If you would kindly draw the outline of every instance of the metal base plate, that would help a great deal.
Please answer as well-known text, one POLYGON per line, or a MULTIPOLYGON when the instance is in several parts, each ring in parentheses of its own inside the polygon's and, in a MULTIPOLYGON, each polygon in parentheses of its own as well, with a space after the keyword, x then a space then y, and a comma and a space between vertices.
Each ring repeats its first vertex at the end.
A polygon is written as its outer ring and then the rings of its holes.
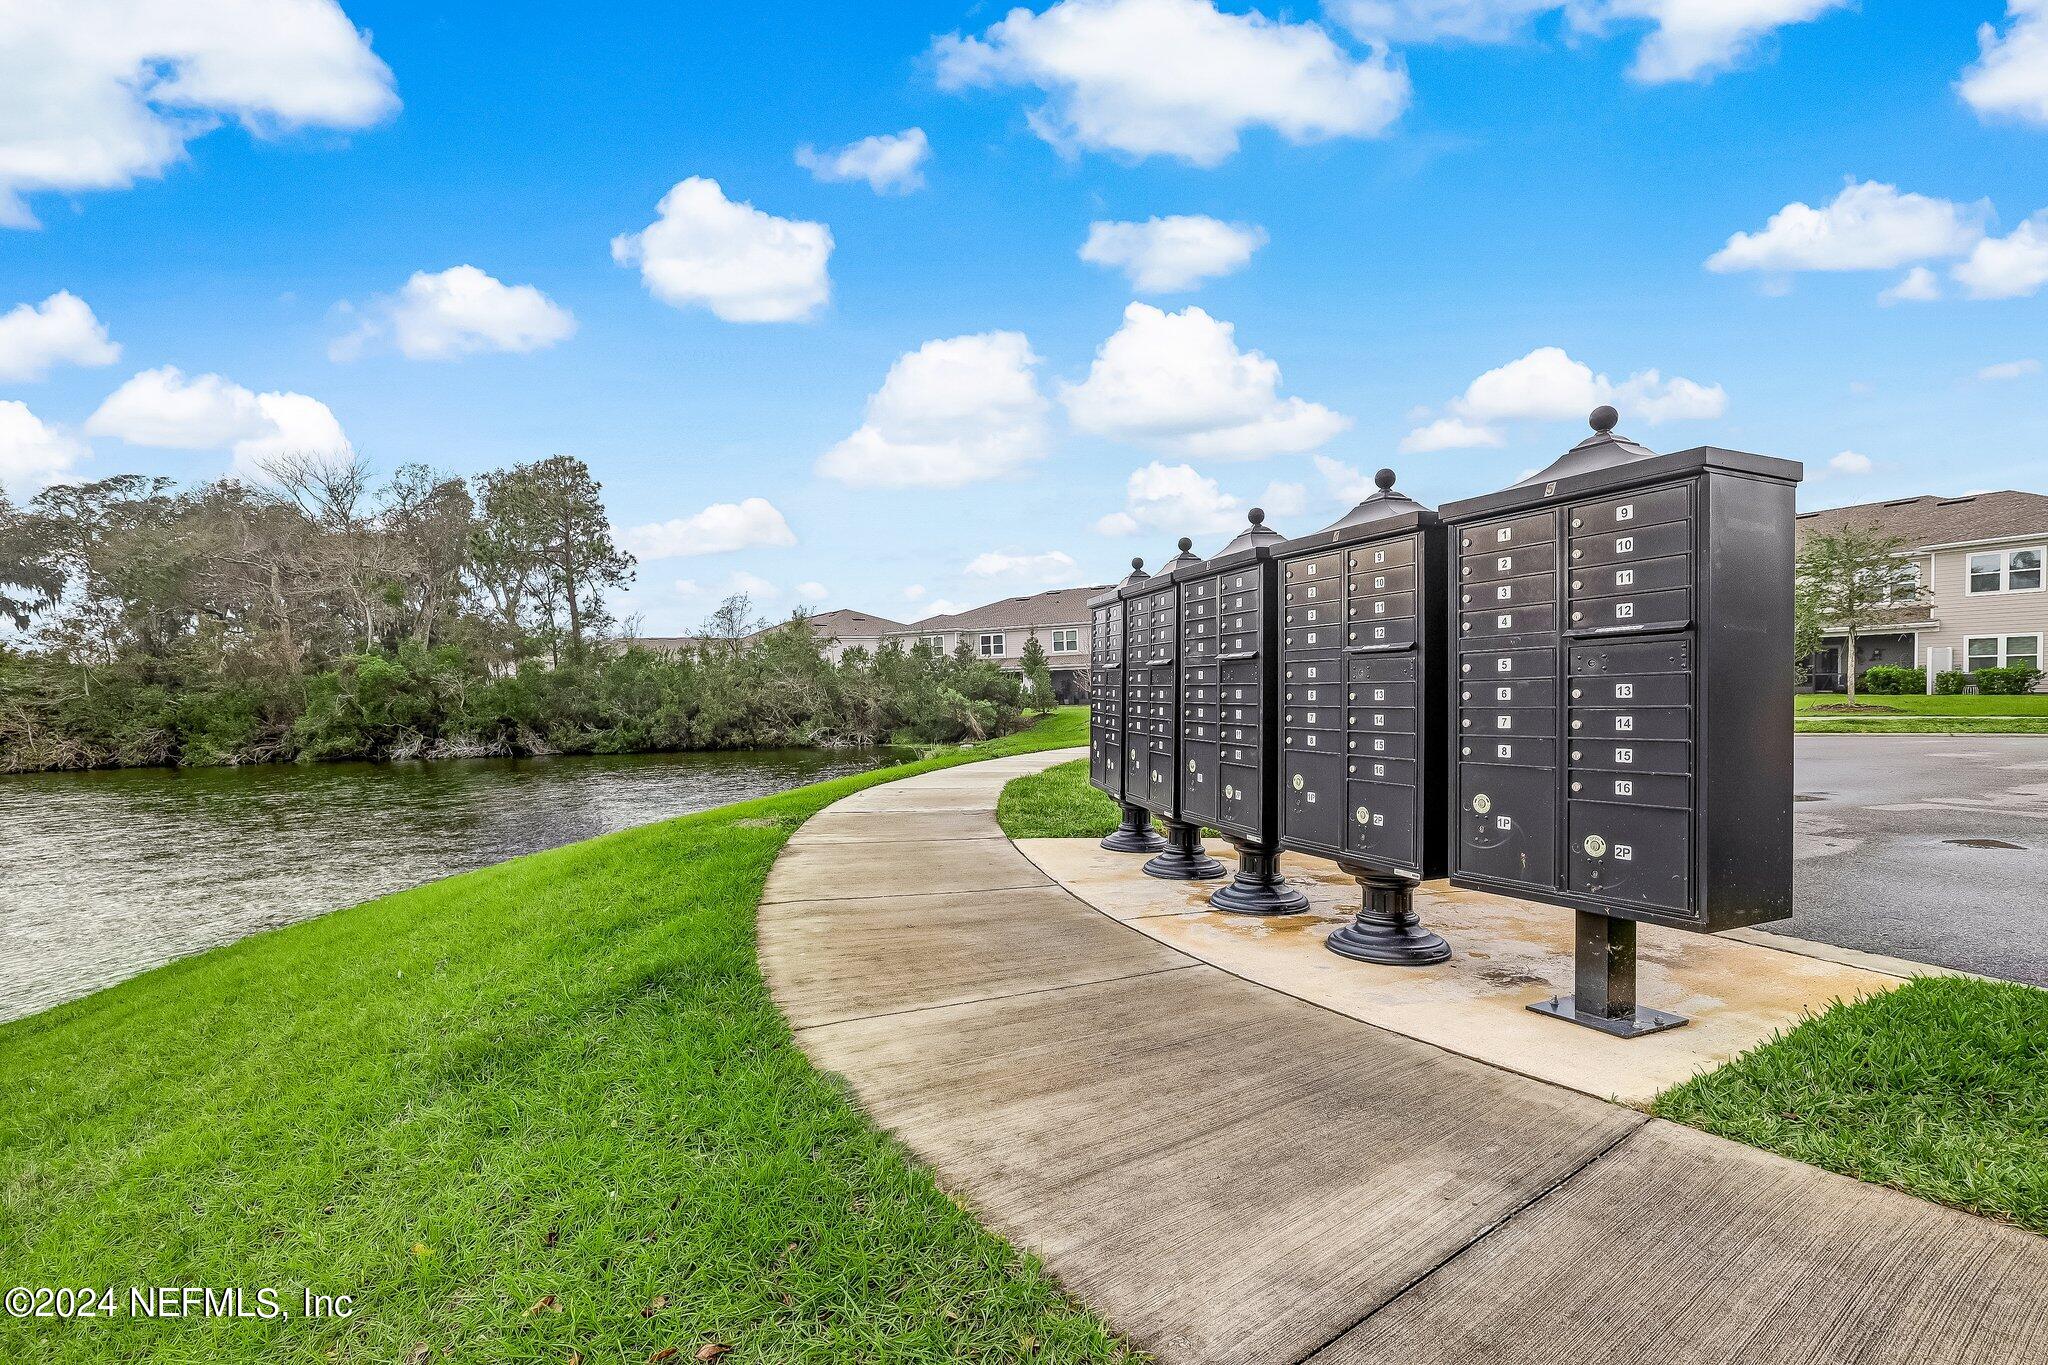
POLYGON ((1623 1038, 1636 1037, 1680 1027, 1688 1022, 1686 1017, 1640 1005, 1636 1006, 1632 1016, 1608 1017, 1577 1012, 1574 995, 1561 995, 1526 1006, 1531 1011, 1548 1015, 1623 1038))
POLYGON ((1167 880, 1201 880, 1218 879, 1228 875, 1226 868, 1214 858, 1202 853, 1191 853, 1170 847, 1143 865, 1142 871, 1147 875, 1167 880))
POLYGON ((1151 829, 1140 833, 1121 826, 1100 841, 1100 847, 1108 851, 1130 853, 1159 853, 1169 846, 1163 836, 1151 829))
POLYGON ((1353 959, 1382 965, 1405 966, 1424 966, 1440 964, 1452 956, 1450 945, 1439 935, 1419 928, 1405 931, 1363 931, 1355 921, 1332 932, 1324 942, 1331 952, 1353 959))
POLYGON ((1300 913, 1309 909, 1309 900, 1302 891, 1277 878, 1268 880, 1252 878, 1241 873, 1232 882, 1211 895, 1210 903, 1214 908, 1231 913, 1267 916, 1300 913))

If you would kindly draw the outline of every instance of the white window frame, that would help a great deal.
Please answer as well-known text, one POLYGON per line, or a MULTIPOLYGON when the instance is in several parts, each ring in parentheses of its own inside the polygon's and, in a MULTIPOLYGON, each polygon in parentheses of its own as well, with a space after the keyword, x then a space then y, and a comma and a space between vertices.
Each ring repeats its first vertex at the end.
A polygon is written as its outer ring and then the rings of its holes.
POLYGON ((2041 592, 2048 586, 2048 546, 2038 544, 2001 549, 1970 551, 1964 555, 1964 588, 1967 596, 2041 592), (2032 587, 2010 587, 2013 555, 2027 553, 2037 556, 2033 571, 2040 580, 2032 587), (1976 574, 1972 564, 1978 558, 1995 556, 1998 560, 1997 587, 1979 589, 1974 582, 1976 574))
POLYGON ((1966 670, 1972 672, 1981 667, 2008 667, 2011 656, 2009 645, 2012 640, 2032 640, 2034 645, 2032 657, 2036 668, 2041 667, 2043 637, 2041 632, 2018 632, 2010 634, 2001 633, 1990 636, 1965 637, 1963 653, 1966 670), (1986 640, 1992 641, 1996 647, 1996 662, 1990 665, 1972 663, 1972 644, 1986 640))
POLYGON ((941 651, 945 650, 945 637, 941 634, 927 634, 917 637, 917 644, 927 644, 941 651))
POLYGON ((979 634, 978 647, 979 656, 985 658, 998 658, 1006 656, 1006 640, 1004 632, 985 632, 979 634), (989 647, 992 641, 995 648, 989 647))
POLYGON ((1080 632, 1078 628, 1056 628, 1051 631, 1053 640, 1052 653, 1080 653, 1080 632))

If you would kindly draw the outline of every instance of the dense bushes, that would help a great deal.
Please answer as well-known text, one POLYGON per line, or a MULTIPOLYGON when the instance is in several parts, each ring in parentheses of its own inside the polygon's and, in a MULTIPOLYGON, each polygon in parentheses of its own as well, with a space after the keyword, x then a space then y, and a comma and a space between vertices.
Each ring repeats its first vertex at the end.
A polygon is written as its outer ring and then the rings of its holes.
POLYGON ((1860 684, 1862 690, 1873 694, 1890 695, 1921 694, 1926 691, 1926 673, 1924 668, 1878 665, 1866 670, 1860 684))
POLYGON ((2027 664, 2015 664, 2004 667, 1988 667, 1974 670, 1972 677, 1980 693, 1987 695, 2019 695, 2030 691, 2042 675, 2042 670, 2027 664))
POLYGON ((1018 724, 1023 687, 1017 676, 964 652, 949 656, 932 649, 853 651, 833 665, 807 625, 792 623, 747 640, 713 642, 673 654, 634 647, 553 668, 535 661, 494 676, 460 647, 405 644, 391 652, 349 655, 305 677, 230 676, 213 669, 142 668, 135 660, 92 668, 0 648, 0 771, 95 767, 652 751, 961 741, 1003 733, 1018 724))
POLYGON ((1969 675, 1965 672, 1957 670, 1938 671, 1935 678, 1935 692, 1940 695, 1958 695, 1964 692, 1969 683, 1969 675))

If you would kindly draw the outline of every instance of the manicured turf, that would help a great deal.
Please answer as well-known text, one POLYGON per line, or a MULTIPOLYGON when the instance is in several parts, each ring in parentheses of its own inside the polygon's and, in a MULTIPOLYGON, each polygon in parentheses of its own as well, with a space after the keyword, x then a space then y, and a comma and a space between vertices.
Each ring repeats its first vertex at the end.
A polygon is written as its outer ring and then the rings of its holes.
POLYGON ((1803 734, 1850 734, 1855 733, 1898 734, 2048 734, 2048 718, 2031 717, 2008 719, 1989 717, 1915 716, 1885 717, 1862 716, 1830 717, 1803 715, 1795 719, 1795 732, 1803 734))
POLYGON ((1088 761, 1084 759, 1052 767, 1041 773, 1011 781, 1002 791, 997 810, 997 820, 1004 833, 1013 839, 1034 838, 1100 838, 1118 827, 1119 815, 1115 804, 1088 783, 1088 761))
POLYGON ((1804 694, 1795 696, 1795 730, 1800 733, 1903 733, 2012 734, 2048 733, 2048 695, 1994 696, 1968 694, 1948 695, 1859 695, 1853 704, 1861 710, 1829 712, 1828 708, 1852 705, 1846 696, 1835 694, 1804 694))
POLYGON ((2013 984, 1935 976, 1882 995, 1833 1008, 1712 1072, 1663 1094, 1654 1102, 1654 1113, 1834 1171, 2048 1233, 2048 992, 2013 984))
MULTIPOLYGON (((710 1342, 731 1345, 728 1361, 1120 1360, 1131 1354, 1028 1259, 982 1229, 801 1056, 757 973, 753 917, 766 871, 792 829, 829 801, 876 782, 966 760, 959 753, 647 827, 438 882, 176 963, 0 1031, 0 1284, 117 1286, 203 1286, 279 1289, 292 1320, 0 1322, 0 1361, 331 1362, 644 1362, 673 1346, 684 1363, 710 1342), (302 1289, 355 1296, 354 1317, 311 1321, 297 1314, 302 1289)), ((1085 717, 1077 708, 976 752, 984 756, 1084 743, 1085 717)))
MULTIPOLYGON (((1892 712, 1911 715, 1956 716, 2033 717, 2048 719, 2048 694, 2031 694, 2008 696, 1966 694, 1948 695, 1901 695, 1859 694, 1853 704, 1859 707, 1882 708, 1892 712)), ((1795 711, 1803 715, 1816 712, 1825 713, 1827 707, 1850 705, 1849 699, 1843 694, 1796 694, 1795 711)))

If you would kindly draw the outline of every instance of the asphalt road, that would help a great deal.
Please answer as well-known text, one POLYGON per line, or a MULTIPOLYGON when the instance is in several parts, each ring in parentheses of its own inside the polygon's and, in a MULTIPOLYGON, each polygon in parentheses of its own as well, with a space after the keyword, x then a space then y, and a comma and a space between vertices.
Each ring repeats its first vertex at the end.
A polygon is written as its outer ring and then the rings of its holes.
POLYGON ((1792 919, 1759 927, 1765 930, 2048 987, 2048 749, 2048 736, 1798 735, 1795 768, 1796 912, 1792 919))

